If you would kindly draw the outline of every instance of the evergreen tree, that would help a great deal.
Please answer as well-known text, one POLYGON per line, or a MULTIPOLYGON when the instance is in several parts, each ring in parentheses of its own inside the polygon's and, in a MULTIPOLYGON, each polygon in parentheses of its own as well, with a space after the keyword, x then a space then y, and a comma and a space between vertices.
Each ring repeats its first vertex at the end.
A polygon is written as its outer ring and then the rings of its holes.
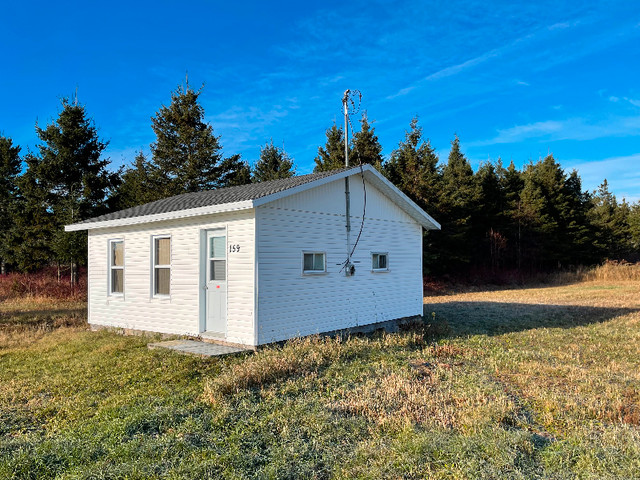
POLYGON ((170 105, 161 107, 152 120, 152 128, 156 136, 156 141, 151 145, 152 157, 151 164, 153 181, 156 185, 156 199, 185 193, 217 188, 246 181, 246 164, 236 155, 224 160, 219 138, 214 135, 212 126, 204 121, 204 110, 198 101, 201 90, 195 91, 187 83, 186 87, 179 86, 176 91, 172 92, 170 105))
POLYGON ((52 241, 60 226, 56 224, 49 193, 42 183, 39 173, 40 159, 32 154, 28 154, 23 158, 27 168, 17 181, 18 188, 17 207, 19 214, 14 217, 15 223, 15 233, 10 237, 9 246, 12 252, 12 262, 19 271, 32 272, 44 267, 54 260, 53 246, 52 241))
POLYGON ((391 154, 389 161, 383 165, 383 172, 387 178, 419 205, 433 215, 439 207, 439 192, 441 187, 442 175, 441 169, 438 165, 438 158, 429 141, 423 140, 422 128, 418 126, 418 121, 415 117, 411 122, 409 131, 405 132, 405 138, 391 154))
POLYGON ((507 223, 504 212, 507 207, 506 195, 501 178, 505 173, 500 159, 496 165, 490 162, 482 163, 474 176, 477 192, 477 202, 474 209, 475 213, 472 223, 474 242, 474 261, 476 265, 490 266, 494 271, 499 267, 503 267, 508 244, 507 231, 507 223))
POLYGON ((521 194, 524 184, 522 174, 515 166, 512 159, 509 165, 505 170, 500 163, 497 171, 501 187, 503 192, 505 205, 502 213, 504 225, 503 230, 507 242, 506 261, 507 266, 515 267, 519 270, 521 266, 522 225, 521 222, 521 194))
POLYGON ((118 184, 118 175, 107 170, 109 160, 100 158, 107 145, 99 138, 92 120, 87 117, 85 107, 76 103, 71 104, 65 99, 62 103, 63 108, 56 120, 43 129, 36 126, 37 135, 43 143, 38 147, 40 155, 38 162, 32 162, 30 175, 35 177, 35 186, 44 189, 54 219, 55 229, 51 244, 56 260, 72 264, 72 282, 75 282, 75 267, 77 262, 86 260, 86 232, 64 232, 64 226, 106 212, 108 196, 118 184))
POLYGON ((631 253, 629 259, 631 261, 640 261, 640 200, 629 207, 629 232, 631 253))
POLYGON ((228 187, 248 184, 252 182, 251 175, 251 169, 249 165, 246 161, 242 160, 238 153, 224 159, 221 164, 221 175, 219 179, 219 185, 222 187, 228 187))
POLYGON ((147 203, 157 199, 157 193, 158 189, 152 167, 142 151, 136 154, 133 164, 124 170, 122 174, 122 183, 117 193, 117 197, 115 200, 115 209, 123 209, 147 203))
POLYGON ((13 146, 12 139, 0 135, 0 274, 6 274, 6 264, 14 262, 12 250, 10 245, 12 236, 16 234, 15 227, 15 217, 19 214, 16 207, 17 199, 17 181, 21 166, 21 160, 19 154, 20 150, 20 146, 13 146))
MULTIPOLYGON (((318 154, 314 160, 316 165, 313 172, 328 171, 345 167, 345 158, 344 135, 343 129, 334 125, 325 132, 327 139, 325 146, 318 148, 318 154)), ((352 158, 352 154, 349 150, 349 157, 352 158)))
POLYGON ((523 258, 530 267, 536 269, 551 269, 581 263, 592 257, 585 238, 588 234, 584 228, 587 224, 586 214, 587 198, 581 190, 581 183, 576 171, 567 176, 551 154, 535 164, 529 164, 523 174, 524 184, 521 194, 521 205, 520 218, 523 231, 522 240, 523 258))
POLYGON ((262 147, 260 153, 260 157, 253 170, 253 181, 258 182, 294 177, 295 171, 293 161, 283 149, 273 145, 273 139, 271 142, 262 147))
POLYGON ((621 259, 630 256, 633 249, 632 233, 630 223, 631 208, 623 201, 620 205, 614 194, 610 192, 608 182, 606 178, 591 197, 590 208, 588 214, 589 219, 594 228, 593 237, 593 244, 601 258, 621 259))
POLYGON ((370 164, 381 171, 383 161, 382 152, 382 147, 376 134, 375 130, 368 121, 366 112, 364 112, 360 121, 361 125, 361 129, 353 135, 351 146, 350 161, 350 165, 366 164, 370 164))
POLYGON ((469 162, 461 151, 459 139, 456 135, 452 142, 447 165, 443 168, 442 179, 442 186, 440 198, 440 210, 442 229, 443 233, 439 247, 443 261, 443 267, 445 261, 449 263, 447 270, 462 271, 469 267, 472 257, 472 219, 477 200, 477 189, 473 175, 473 171, 469 162))

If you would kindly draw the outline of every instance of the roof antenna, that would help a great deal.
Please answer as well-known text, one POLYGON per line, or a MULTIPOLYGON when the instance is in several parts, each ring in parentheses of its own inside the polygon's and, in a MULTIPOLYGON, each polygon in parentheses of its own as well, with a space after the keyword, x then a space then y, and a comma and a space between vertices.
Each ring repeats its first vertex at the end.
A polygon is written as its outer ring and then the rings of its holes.
MULTIPOLYGON (((357 113, 359 110, 362 94, 357 90, 352 91, 348 89, 345 91, 342 99, 344 118, 345 164, 345 168, 349 168, 348 147, 348 141, 349 114, 357 113), (358 100, 357 111, 355 102, 350 96, 358 96, 358 100), (351 109, 349 105, 351 103, 351 109)), ((346 276, 353 276, 355 273, 355 267, 351 261, 352 252, 350 235, 351 231, 350 208, 350 191, 349 176, 345 176, 345 202, 346 224, 346 237, 347 257, 344 268, 346 276)))
POLYGON ((349 167, 348 152, 348 104, 350 91, 348 88, 344 93, 343 99, 342 99, 344 118, 344 132, 345 154, 345 167, 349 167))

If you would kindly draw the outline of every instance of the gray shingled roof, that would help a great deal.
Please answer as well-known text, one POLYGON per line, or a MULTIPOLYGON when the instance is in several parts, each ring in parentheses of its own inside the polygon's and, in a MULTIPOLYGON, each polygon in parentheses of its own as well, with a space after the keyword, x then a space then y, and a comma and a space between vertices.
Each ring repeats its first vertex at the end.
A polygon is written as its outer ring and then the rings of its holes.
POLYGON ((182 194, 96 217, 79 222, 75 225, 145 216, 184 210, 195 208, 252 200, 293 188, 349 169, 345 168, 331 171, 314 173, 300 176, 233 187, 182 194))

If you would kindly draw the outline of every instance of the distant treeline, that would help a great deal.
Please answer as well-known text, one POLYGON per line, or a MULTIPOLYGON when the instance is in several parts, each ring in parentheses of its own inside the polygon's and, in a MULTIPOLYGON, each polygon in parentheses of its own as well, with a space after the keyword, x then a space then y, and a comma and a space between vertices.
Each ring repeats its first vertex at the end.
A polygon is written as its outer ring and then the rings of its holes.
MULTIPOLYGON (((630 204, 619 200, 609 191, 606 179, 595 192, 584 192, 577 171, 566 173, 551 155, 517 169, 512 162, 506 168, 501 161, 483 163, 475 172, 461 151, 459 139, 455 137, 446 163, 439 159, 415 117, 399 144, 386 159, 374 129, 364 113, 348 147, 351 164, 371 163, 442 225, 442 231, 425 232, 424 251, 424 273, 463 275, 473 272, 494 273, 509 270, 530 273, 598 263, 606 259, 638 261, 640 254, 640 203, 630 204)), ((102 156, 106 146, 84 106, 64 99, 58 118, 44 128, 35 125, 40 143, 36 152, 22 154, 9 137, 0 136, 0 263, 3 271, 31 272, 49 265, 67 266, 73 279, 78 265, 86 264, 86 232, 64 232, 64 225, 105 213, 184 193, 289 177, 295 174, 294 160, 271 140, 261 148, 260 157, 252 166, 238 154, 223 155, 221 141, 207 122, 198 98, 201 92, 187 85, 172 92, 169 106, 161 106, 150 121, 157 140, 151 144, 149 159, 140 151, 129 165, 114 171, 102 156)), ((326 143, 319 147, 314 170, 321 171, 344 167, 344 131, 335 124, 326 131, 326 143)))

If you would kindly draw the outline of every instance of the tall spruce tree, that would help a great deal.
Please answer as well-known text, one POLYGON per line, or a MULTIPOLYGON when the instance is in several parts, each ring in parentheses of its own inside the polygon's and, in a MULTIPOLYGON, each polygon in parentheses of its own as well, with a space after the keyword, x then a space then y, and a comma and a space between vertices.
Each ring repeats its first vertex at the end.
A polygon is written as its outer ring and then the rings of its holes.
POLYGON ((256 163, 253 170, 253 181, 258 182, 294 177, 295 171, 293 161, 283 148, 278 147, 273 145, 273 139, 272 141, 261 148, 259 160, 256 163))
POLYGON ((251 175, 251 169, 248 163, 242 159, 240 154, 234 154, 222 160, 220 171, 219 184, 222 187, 230 187, 248 184, 252 182, 251 175))
POLYGON ((452 142, 447 164, 443 167, 440 201, 440 211, 442 228, 443 232, 439 246, 443 266, 448 262, 448 270, 460 272, 466 270, 471 264, 473 248, 472 235, 472 219, 474 215, 478 197, 476 184, 474 180, 473 171, 469 162, 461 151, 459 138, 457 134, 452 142))
MULTIPOLYGON (((325 145, 318 148, 318 154, 314 160, 316 165, 313 172, 328 171, 345 167, 345 157, 344 134, 343 129, 335 124, 330 128, 326 130, 325 134, 327 138, 325 145)), ((351 153, 349 150, 349 156, 351 159, 351 153)))
POLYGON ((55 229, 51 243, 56 261, 70 264, 72 283, 76 280, 76 264, 86 261, 86 232, 64 232, 64 225, 76 222, 105 212, 107 207, 107 199, 118 183, 118 175, 107 170, 110 161, 100 157, 108 144, 100 139, 92 120, 88 117, 84 106, 63 99, 61 111, 57 119, 43 129, 36 125, 36 131, 39 138, 43 143, 39 145, 40 159, 27 166, 36 180, 34 187, 44 188, 53 217, 55 229))
POLYGON ((21 169, 20 146, 14 146, 11 138, 0 136, 0 274, 5 274, 7 263, 15 263, 11 246, 11 239, 16 233, 15 222, 15 218, 18 214, 17 207, 17 199, 18 189, 17 180, 21 169))
POLYGON ((376 134, 375 129, 369 122, 365 111, 360 119, 361 129, 353 135, 351 144, 350 165, 369 164, 380 170, 382 169, 383 160, 382 153, 382 147, 376 134))
POLYGON ((504 213, 507 207, 506 197, 500 177, 503 173, 502 163, 500 159, 495 165, 490 161, 481 164, 474 176, 477 192, 477 202, 474 210, 475 214, 472 221, 472 225, 474 241, 474 264, 489 267, 494 271, 503 266, 506 259, 507 241, 505 217, 504 213))
POLYGON ((590 198, 590 208, 588 212, 589 219, 594 228, 593 243, 600 257, 618 259, 632 257, 633 244, 632 237, 632 231, 630 223, 631 207, 624 201, 620 204, 610 189, 606 178, 590 198))
POLYGON ((156 183, 151 164, 150 164, 142 150, 136 154, 133 164, 126 168, 122 174, 122 183, 117 193, 116 208, 122 209, 144 204, 157 199, 157 193, 158 187, 156 183))
POLYGON ((640 201, 629 206, 629 231, 631 251, 629 259, 631 261, 640 261, 640 201))
MULTIPOLYGON (((441 188, 442 176, 441 169, 438 164, 439 159, 428 139, 424 141, 422 128, 418 124, 418 120, 415 116, 410 123, 410 129, 405 134, 405 138, 391 154, 389 161, 384 164, 382 170, 386 177, 438 221, 441 220, 439 198, 441 188)), ((424 235, 423 248, 423 267, 426 273, 440 271, 441 260, 438 245, 441 240, 441 232, 426 231, 424 235)))
POLYGON ((418 124, 418 120, 416 116, 410 123, 410 130, 405 133, 405 138, 391 154, 389 161, 384 164, 383 171, 387 178, 418 204, 432 215, 436 217, 439 210, 439 196, 441 188, 442 172, 438 164, 438 156, 428 140, 424 140, 422 128, 418 124))
POLYGON ((590 260, 591 254, 587 246, 585 238, 588 234, 583 227, 587 224, 586 214, 587 198, 581 190, 581 182, 576 172, 567 175, 552 155, 548 156, 534 164, 527 165, 523 174, 524 183, 520 198, 520 220, 523 231, 522 240, 522 260, 532 269, 556 269, 590 260))
POLYGON ((19 271, 32 272, 48 265, 55 260, 52 240, 58 232, 59 227, 56 222, 51 203, 51 197, 42 183, 39 172, 40 158, 30 153, 23 158, 27 168, 17 180, 18 187, 17 206, 19 214, 14 217, 15 225, 15 234, 11 236, 9 247, 12 252, 12 262, 19 271))
POLYGON ((187 82, 186 87, 180 86, 171 95, 171 103, 167 106, 162 106, 152 119, 152 128, 156 136, 156 141, 151 144, 152 159, 150 163, 154 182, 157 188, 155 198, 161 198, 191 192, 217 188, 248 181, 246 165, 237 155, 224 159, 219 137, 214 135, 212 126, 205 121, 204 109, 198 101, 202 90, 193 90, 187 82))

